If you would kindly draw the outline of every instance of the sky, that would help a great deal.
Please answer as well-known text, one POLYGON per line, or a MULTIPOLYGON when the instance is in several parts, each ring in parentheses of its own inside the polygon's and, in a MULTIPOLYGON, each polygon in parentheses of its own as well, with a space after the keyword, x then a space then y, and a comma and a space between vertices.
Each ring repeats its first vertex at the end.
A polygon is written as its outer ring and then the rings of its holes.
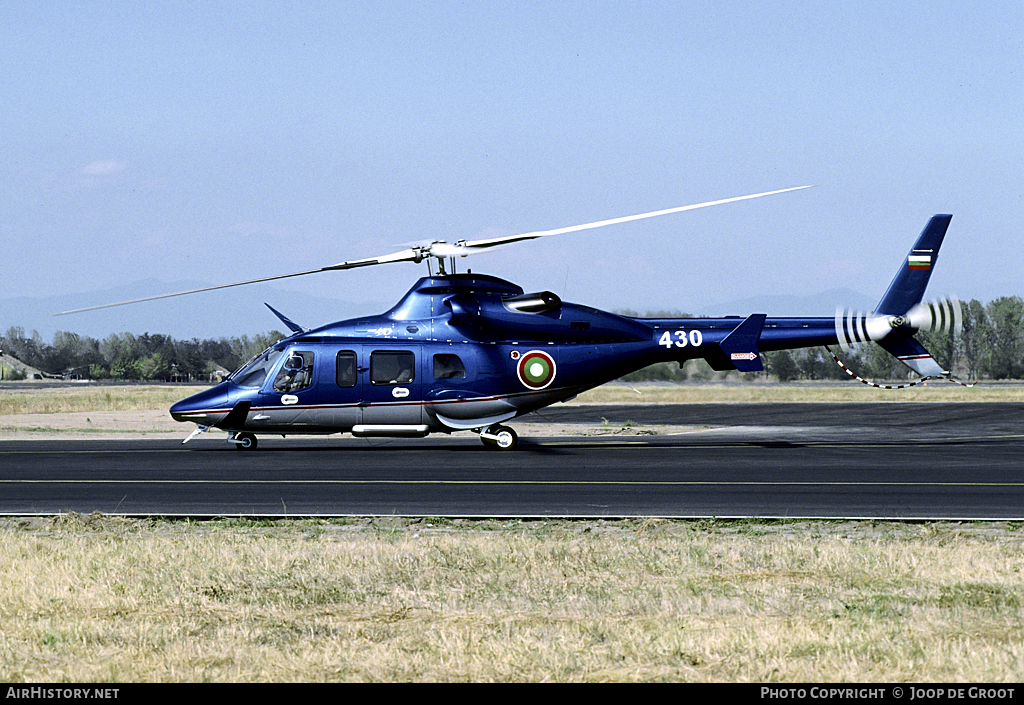
MULTIPOLYGON (((0 301, 66 297, 115 288, 128 297, 294 272, 396 251, 415 241, 471 239, 548 229, 811 183, 812 189, 524 243, 460 261, 458 266, 511 279, 528 291, 553 290, 564 299, 610 310, 677 310, 718 315, 720 303, 767 295, 809 296, 842 287, 878 299, 931 214, 954 215, 928 294, 987 300, 1024 293, 1019 253, 1024 206, 1024 9, 1015 2, 600 2, 285 2, 28 2, 0 0, 0 301)), ((425 273, 425 266, 403 263, 278 281, 273 289, 320 302, 287 315, 309 326, 338 318, 326 299, 378 313, 425 273)), ((280 327, 254 294, 249 302, 213 292, 137 307, 173 318, 173 335, 184 337, 214 315, 228 336, 280 327)), ((9 304, 0 309, 0 328, 119 331, 124 319, 103 311, 45 321, 9 304)))

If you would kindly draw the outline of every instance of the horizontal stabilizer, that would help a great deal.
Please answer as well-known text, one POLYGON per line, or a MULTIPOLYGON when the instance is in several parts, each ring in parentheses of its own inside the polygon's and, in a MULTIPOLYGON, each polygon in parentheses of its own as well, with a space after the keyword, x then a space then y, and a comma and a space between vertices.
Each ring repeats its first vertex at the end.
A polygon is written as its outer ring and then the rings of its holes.
POLYGON ((717 360, 707 359, 713 369, 720 370, 736 369, 742 372, 760 371, 764 369, 759 352, 759 341, 766 318, 766 314, 751 314, 724 339, 718 344, 722 354, 717 360))

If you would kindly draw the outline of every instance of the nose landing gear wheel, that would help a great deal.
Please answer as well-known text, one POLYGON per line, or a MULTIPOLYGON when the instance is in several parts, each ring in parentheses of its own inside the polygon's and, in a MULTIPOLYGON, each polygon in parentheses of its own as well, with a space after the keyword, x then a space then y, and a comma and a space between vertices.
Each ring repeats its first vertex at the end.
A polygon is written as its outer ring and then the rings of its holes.
POLYGON ((513 450, 517 445, 518 441, 518 437, 515 431, 510 427, 498 425, 483 430, 480 434, 481 440, 488 449, 506 451, 513 450))

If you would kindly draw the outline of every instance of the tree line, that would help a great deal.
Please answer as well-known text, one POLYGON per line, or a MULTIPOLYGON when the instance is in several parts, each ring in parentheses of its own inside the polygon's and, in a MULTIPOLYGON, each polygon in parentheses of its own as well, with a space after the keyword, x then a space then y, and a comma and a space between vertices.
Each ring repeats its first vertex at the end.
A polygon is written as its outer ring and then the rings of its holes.
POLYGON ((212 379, 224 370, 231 371, 285 336, 277 330, 251 337, 244 335, 233 338, 177 340, 167 335, 145 333, 137 336, 131 333, 112 334, 101 340, 65 331, 56 332, 51 343, 46 343, 36 331, 28 337, 22 327, 11 327, 0 338, 0 351, 49 375, 98 380, 106 379, 181 382, 212 379))
MULTIPOLYGON (((0 339, 0 350, 28 365, 50 374, 101 380, 106 379, 165 381, 211 380, 218 372, 234 370, 285 335, 275 330, 258 335, 227 338, 176 340, 166 334, 113 334, 101 340, 64 331, 56 332, 51 343, 46 343, 36 331, 29 337, 21 327, 11 327, 0 339)), ((999 298, 984 304, 975 299, 963 304, 963 329, 958 333, 920 332, 917 337, 942 367, 961 379, 1024 379, 1024 300, 1017 296, 999 298)), ((747 375, 767 375, 783 381, 847 379, 847 375, 821 347, 763 353, 766 372, 747 375)), ((865 378, 890 380, 907 378, 910 370, 878 346, 871 343, 845 352, 834 350, 853 371, 865 378)), ((622 378, 627 381, 677 381, 714 379, 715 373, 700 359, 679 366, 675 363, 660 363, 622 378)), ((658 311, 645 317, 690 317, 684 313, 658 311)))

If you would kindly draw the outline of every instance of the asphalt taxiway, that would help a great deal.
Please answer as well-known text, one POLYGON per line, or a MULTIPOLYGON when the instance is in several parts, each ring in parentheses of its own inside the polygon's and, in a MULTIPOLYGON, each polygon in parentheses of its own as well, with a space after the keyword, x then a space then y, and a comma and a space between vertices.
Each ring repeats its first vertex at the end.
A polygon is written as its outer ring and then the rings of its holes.
POLYGON ((433 436, 418 440, 355 439, 348 436, 261 438, 258 451, 238 452, 210 433, 185 445, 170 440, 0 441, 0 514, 48 514, 66 512, 175 516, 301 516, 378 515, 485 517, 819 517, 917 519, 1024 519, 1024 434, 1020 403, 730 403, 551 407, 523 422, 573 424, 607 435, 522 437, 517 451, 489 451, 473 435, 433 436), (642 435, 646 431, 669 426, 697 427, 685 433, 642 435))

